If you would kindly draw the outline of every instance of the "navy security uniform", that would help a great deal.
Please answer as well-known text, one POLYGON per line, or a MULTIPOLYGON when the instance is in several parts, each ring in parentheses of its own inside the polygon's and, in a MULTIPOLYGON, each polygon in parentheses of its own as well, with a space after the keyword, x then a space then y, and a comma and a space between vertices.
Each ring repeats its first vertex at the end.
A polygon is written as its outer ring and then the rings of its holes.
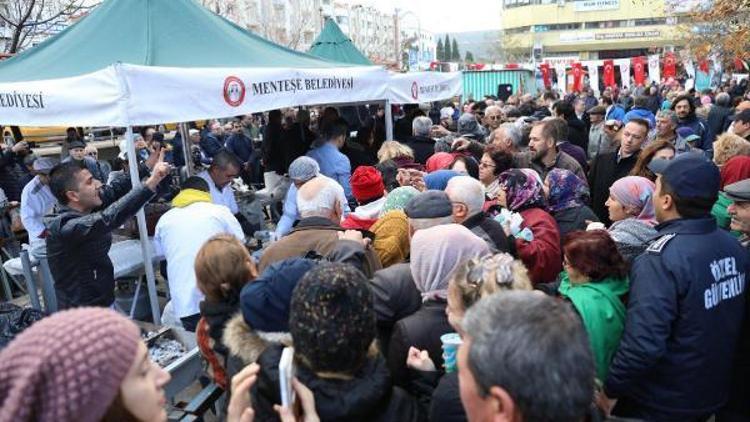
POLYGON ((626 323, 620 345, 611 365, 604 389, 609 397, 622 399, 618 405, 628 406, 627 414, 618 414, 618 406, 614 412, 620 416, 633 416, 651 420, 688 420, 707 416, 719 409, 728 400, 733 358, 738 344, 745 308, 745 280, 750 264, 746 250, 730 235, 718 229, 713 218, 679 219, 666 222, 657 226, 659 235, 646 251, 634 261, 630 276, 631 284, 626 323))

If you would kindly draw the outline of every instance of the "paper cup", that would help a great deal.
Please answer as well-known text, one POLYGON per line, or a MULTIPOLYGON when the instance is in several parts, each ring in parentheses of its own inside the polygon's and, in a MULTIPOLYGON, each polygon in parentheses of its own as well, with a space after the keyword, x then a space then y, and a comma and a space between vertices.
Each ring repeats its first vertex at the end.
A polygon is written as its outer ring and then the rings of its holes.
POLYGON ((445 373, 455 372, 457 369, 457 353, 458 347, 463 343, 458 333, 449 333, 441 336, 440 339, 442 344, 445 373))

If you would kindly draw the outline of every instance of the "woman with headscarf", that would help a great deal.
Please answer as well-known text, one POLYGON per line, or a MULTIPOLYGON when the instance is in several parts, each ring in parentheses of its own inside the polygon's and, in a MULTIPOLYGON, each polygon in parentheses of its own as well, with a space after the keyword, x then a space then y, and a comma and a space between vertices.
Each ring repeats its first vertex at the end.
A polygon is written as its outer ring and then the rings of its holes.
MULTIPOLYGON (((454 272, 448 287, 446 311, 449 323, 456 333, 463 334, 462 320, 469 309, 482 298, 501 292, 513 290, 528 291, 533 290, 526 268, 521 261, 506 253, 465 260, 454 272)), ((424 350, 410 347, 407 366, 414 371, 416 376, 411 385, 411 393, 419 398, 419 402, 424 405, 422 411, 430 422, 466 421, 466 414, 460 399, 457 371, 448 372, 441 377, 438 369, 424 350)))
MULTIPOLYGON (((734 156, 727 161, 720 169, 720 190, 718 198, 712 209, 711 213, 715 218, 719 227, 729 230, 731 220, 727 208, 734 202, 726 196, 723 192, 724 187, 733 183, 750 178, 750 156, 734 156)), ((731 233, 737 237, 741 234, 733 231, 731 233)))
POLYGON ((509 240, 515 247, 518 255, 529 270, 530 278, 534 284, 553 282, 562 269, 561 246, 559 230, 553 217, 545 211, 546 205, 543 193, 543 186, 538 173, 530 169, 510 169, 500 175, 500 189, 498 197, 498 204, 511 211, 519 213, 523 219, 521 229, 528 228, 534 237, 529 241, 509 235, 509 240))
POLYGON ((388 194, 379 218, 368 230, 374 234, 373 247, 380 260, 382 267, 385 268, 404 261, 409 254, 409 226, 408 219, 403 210, 410 199, 419 194, 418 190, 410 186, 404 186, 395 189, 388 194))
POLYGON ((481 257, 490 253, 488 243, 472 233, 469 229, 457 224, 447 224, 417 231, 411 240, 411 258, 410 269, 415 283, 422 297, 422 306, 417 312, 397 322, 393 330, 388 352, 388 363, 395 384, 406 386, 408 382, 408 374, 406 364, 409 348, 414 347, 420 350, 426 350, 437 368, 441 368, 443 363, 440 336, 453 331, 446 315, 448 287, 453 271, 468 259, 481 257))
POLYGON ((590 200, 588 185, 569 170, 556 168, 549 172, 544 183, 544 189, 548 202, 548 210, 552 215, 557 223, 561 237, 572 231, 583 230, 587 227, 587 221, 592 222, 598 221, 597 217, 587 205, 590 200))
POLYGON ((424 182, 427 190, 444 190, 447 186, 449 180, 454 177, 459 175, 459 173, 453 170, 439 170, 434 172, 426 174, 424 177, 424 182))
POLYGON ((655 189, 655 184, 647 178, 636 176, 627 176, 616 181, 610 188, 610 195, 605 204, 608 209, 610 220, 614 222, 609 228, 609 234, 615 242, 618 250, 627 263, 631 263, 633 259, 645 251, 648 242, 657 234, 654 208, 652 200, 655 189))
POLYGON ((437 152, 428 158, 425 165, 425 168, 428 173, 431 173, 440 170, 449 169, 454 160, 454 155, 450 153, 446 152, 437 152))

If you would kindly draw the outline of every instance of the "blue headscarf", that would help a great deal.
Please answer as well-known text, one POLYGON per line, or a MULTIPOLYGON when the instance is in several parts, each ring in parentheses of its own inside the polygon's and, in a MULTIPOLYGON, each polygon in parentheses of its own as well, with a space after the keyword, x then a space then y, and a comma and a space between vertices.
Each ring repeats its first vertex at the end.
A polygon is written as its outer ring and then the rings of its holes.
POLYGON ((427 190, 439 190, 443 191, 447 186, 449 180, 454 177, 460 175, 459 173, 453 170, 439 170, 428 174, 424 176, 424 180, 427 190))

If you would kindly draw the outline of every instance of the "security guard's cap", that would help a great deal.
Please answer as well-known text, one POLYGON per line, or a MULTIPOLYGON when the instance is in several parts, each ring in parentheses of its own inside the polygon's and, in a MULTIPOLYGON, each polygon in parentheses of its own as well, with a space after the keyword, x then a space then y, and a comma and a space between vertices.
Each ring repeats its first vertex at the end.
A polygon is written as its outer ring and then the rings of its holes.
POLYGON ((741 181, 733 183, 729 185, 725 186, 724 191, 727 197, 731 199, 736 202, 743 202, 750 201, 750 179, 746 179, 741 181))
POLYGON ((667 183, 675 194, 682 198, 712 198, 718 193, 720 184, 720 174, 718 168, 700 152, 686 152, 671 160, 657 159, 652 160, 648 167, 653 173, 661 175, 663 181, 667 183))

